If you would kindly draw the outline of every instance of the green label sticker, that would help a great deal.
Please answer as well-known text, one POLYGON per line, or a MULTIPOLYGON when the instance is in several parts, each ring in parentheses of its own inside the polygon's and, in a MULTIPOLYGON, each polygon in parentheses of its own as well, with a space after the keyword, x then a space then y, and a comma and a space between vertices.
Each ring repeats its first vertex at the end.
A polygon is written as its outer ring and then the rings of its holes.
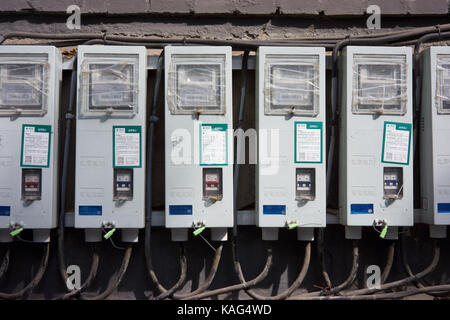
POLYGON ((384 122, 383 138, 382 147, 382 156, 381 163, 388 163, 408 165, 410 156, 411 137, 412 125, 407 123, 384 122))
POLYGON ((323 159, 323 155, 322 151, 323 147, 323 122, 295 122, 294 141, 294 151, 295 149, 294 158, 295 156, 294 163, 322 163, 323 159))
POLYGON ((227 132, 228 126, 227 124, 200 124, 200 165, 206 165, 210 166, 219 165, 228 165, 228 136, 227 132))
POLYGON ((138 168, 142 167, 142 131, 141 126, 113 126, 113 168, 138 168))
POLYGON ((50 163, 51 128, 51 125, 32 125, 24 124, 22 128, 21 155, 21 167, 39 167, 48 168, 50 163))

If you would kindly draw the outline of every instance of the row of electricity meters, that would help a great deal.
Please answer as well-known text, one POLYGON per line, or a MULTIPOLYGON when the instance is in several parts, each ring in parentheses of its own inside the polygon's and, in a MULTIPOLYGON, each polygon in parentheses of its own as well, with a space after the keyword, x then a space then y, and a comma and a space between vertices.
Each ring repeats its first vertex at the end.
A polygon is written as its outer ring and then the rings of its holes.
MULTIPOLYGON (((165 225, 172 230, 172 240, 186 241, 189 229, 210 228, 212 240, 227 240, 227 228, 233 227, 233 187, 234 139, 249 139, 257 146, 256 197, 257 225, 262 228, 263 240, 277 239, 279 228, 297 229, 299 240, 312 240, 314 228, 326 226, 325 105, 325 48, 277 47, 260 47, 257 52, 256 77, 256 130, 233 132, 231 47, 168 47, 165 52, 165 225)), ((383 227, 387 237, 396 238, 398 226, 410 226, 414 223, 412 148, 412 49, 407 47, 349 47, 345 48, 339 58, 340 84, 339 216, 349 238, 360 238, 362 226, 383 227)), ((86 241, 100 241, 104 229, 120 228, 123 241, 137 242, 138 229, 144 227, 145 206, 146 104, 147 55, 145 47, 109 46, 79 46, 77 61, 76 161, 75 182, 75 227, 85 229, 86 241)), ((62 58, 57 48, 46 46, 5 46, 0 47, 0 241, 11 241, 10 231, 20 228, 33 229, 35 241, 49 241, 49 229, 57 225, 59 95, 61 82, 62 58)), ((423 89, 421 106, 423 121, 421 129, 422 199, 425 214, 422 222, 432 225, 434 235, 444 237, 450 216, 450 47, 432 47, 422 51, 423 89)), ((238 151, 238 162, 243 163, 245 152, 238 151)))

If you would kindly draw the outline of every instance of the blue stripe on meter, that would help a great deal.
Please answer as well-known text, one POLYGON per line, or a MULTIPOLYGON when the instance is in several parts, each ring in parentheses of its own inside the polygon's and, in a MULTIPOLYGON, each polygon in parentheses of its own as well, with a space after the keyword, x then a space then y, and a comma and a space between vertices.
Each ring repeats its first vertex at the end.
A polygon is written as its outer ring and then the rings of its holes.
POLYGON ((193 212, 192 205, 170 205, 169 208, 169 215, 192 215, 193 212))
POLYGON ((373 214, 374 212, 373 204, 351 204, 351 214, 373 214))
POLYGON ((286 206, 284 205, 263 205, 263 214, 272 215, 285 215, 286 213, 286 206))
POLYGON ((79 215, 94 215, 101 216, 102 214, 102 206, 79 206, 79 215))
POLYGON ((437 205, 437 209, 438 213, 450 213, 450 203, 438 203, 437 205))
POLYGON ((0 206, 0 216, 10 216, 10 206, 0 206))

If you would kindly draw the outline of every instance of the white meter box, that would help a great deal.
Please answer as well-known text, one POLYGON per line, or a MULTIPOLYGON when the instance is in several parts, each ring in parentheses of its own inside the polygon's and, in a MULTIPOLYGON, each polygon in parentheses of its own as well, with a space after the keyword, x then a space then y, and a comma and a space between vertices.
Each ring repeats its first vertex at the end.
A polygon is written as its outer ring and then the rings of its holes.
POLYGON ((259 47, 257 54, 256 85, 256 123, 258 134, 257 198, 258 226, 263 228, 263 240, 277 239, 277 227, 298 227, 298 239, 312 240, 314 227, 325 227, 326 210, 325 129, 325 48, 277 47, 259 47))
POLYGON ((226 228, 233 226, 233 139, 232 124, 231 47, 175 47, 167 46, 165 50, 165 173, 166 184, 165 189, 166 228, 172 228, 172 240, 187 241, 187 228, 211 228, 212 240, 226 240, 226 228))
POLYGON ((419 134, 421 139, 420 143, 421 151, 421 189, 422 207, 425 211, 424 222, 434 225, 450 225, 450 219, 450 106, 450 47, 429 47, 422 52, 421 60, 422 72, 422 101, 421 105, 422 125, 419 134))
POLYGON ((412 115, 412 49, 407 47, 357 47, 349 46, 344 49, 340 58, 341 89, 340 122, 340 158, 339 169, 340 179, 339 194, 341 223, 348 226, 359 226, 386 225, 395 227, 413 225, 413 216, 412 115))
POLYGON ((76 137, 75 228, 86 228, 86 241, 101 241, 101 228, 114 228, 121 229, 123 241, 137 241, 138 228, 144 228, 145 206, 145 162, 146 86, 147 73, 146 68, 146 47, 130 46, 78 46, 78 91, 76 137))
POLYGON ((62 58, 57 48, 50 46, 24 46, 2 45, 0 49, 0 204, 0 241, 10 241, 9 232, 16 228, 33 229, 34 235, 33 240, 40 242, 49 241, 49 229, 57 226, 58 168, 59 95, 62 77, 62 58))

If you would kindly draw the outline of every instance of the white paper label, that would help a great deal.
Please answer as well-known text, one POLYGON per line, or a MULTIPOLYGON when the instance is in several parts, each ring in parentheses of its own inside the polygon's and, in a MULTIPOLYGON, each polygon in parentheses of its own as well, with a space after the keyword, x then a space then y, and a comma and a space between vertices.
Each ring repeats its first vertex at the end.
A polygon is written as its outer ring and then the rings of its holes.
POLYGON ((33 166, 46 167, 49 165, 48 160, 49 155, 50 133, 48 130, 44 131, 36 130, 36 126, 25 126, 23 131, 22 162, 22 166, 33 166))
POLYGON ((408 162, 409 151, 410 135, 410 130, 400 130, 397 128, 397 124, 391 124, 387 123, 385 127, 384 146, 383 161, 388 162, 400 163, 407 164, 408 162))
POLYGON ((116 167, 141 167, 140 158, 140 136, 141 132, 137 130, 130 130, 124 127, 120 127, 115 129, 114 134, 115 135, 114 140, 115 143, 114 148, 115 152, 114 157, 114 162, 116 167))
POLYGON ((309 125, 306 123, 296 123, 296 162, 321 162, 321 126, 315 125, 309 125))
POLYGON ((227 133, 226 126, 222 125, 201 125, 201 164, 227 164, 227 139, 226 135, 227 133))

